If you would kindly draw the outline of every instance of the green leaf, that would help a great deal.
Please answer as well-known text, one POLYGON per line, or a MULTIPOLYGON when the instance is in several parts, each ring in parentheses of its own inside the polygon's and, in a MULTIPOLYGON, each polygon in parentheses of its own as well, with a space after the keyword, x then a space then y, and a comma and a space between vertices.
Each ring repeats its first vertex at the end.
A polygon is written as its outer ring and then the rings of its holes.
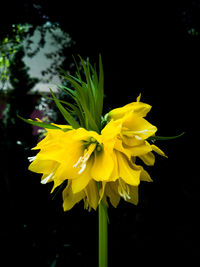
POLYGON ((79 55, 84 71, 87 84, 86 89, 85 91, 87 92, 89 108, 91 114, 94 116, 95 112, 95 95, 94 95, 95 93, 93 89, 92 88, 90 81, 91 81, 90 76, 91 78, 90 72, 89 63, 88 61, 86 65, 85 63, 81 57, 79 55))
POLYGON ((67 122, 75 129, 79 128, 80 126, 78 122, 74 119, 68 111, 64 108, 60 102, 55 96, 52 90, 50 88, 50 91, 52 95, 54 101, 61 113, 67 122))
POLYGON ((184 132, 180 134, 179 135, 167 137, 161 136, 152 136, 147 139, 149 141, 164 140, 170 140, 178 138, 184 135, 186 133, 184 132))
POLYGON ((99 108, 99 112, 102 117, 103 104, 104 90, 104 79, 103 66, 102 62, 101 55, 99 55, 99 77, 98 92, 98 96, 99 108))
POLYGON ((17 116, 17 117, 29 124, 43 128, 62 130, 62 129, 57 126, 50 124, 42 122, 36 121, 34 121, 30 119, 25 119, 22 117, 18 115, 17 116))

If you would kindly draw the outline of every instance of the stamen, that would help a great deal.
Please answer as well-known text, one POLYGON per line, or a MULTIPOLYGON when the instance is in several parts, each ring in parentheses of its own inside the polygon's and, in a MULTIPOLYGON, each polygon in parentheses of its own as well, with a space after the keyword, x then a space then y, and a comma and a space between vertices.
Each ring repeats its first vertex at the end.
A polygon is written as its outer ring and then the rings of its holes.
POLYGON ((124 192, 119 191, 120 196, 124 198, 125 202, 127 199, 131 199, 131 197, 126 193, 128 192, 122 191, 124 192))
POLYGON ((118 192, 120 196, 124 198, 125 202, 127 199, 131 199, 130 195, 128 194, 130 193, 129 186, 124 182, 120 179, 119 178, 118 192))
POLYGON ((77 173, 80 174, 85 170, 86 166, 86 164, 87 160, 88 160, 95 149, 97 144, 95 143, 91 143, 88 148, 89 149, 85 149, 84 156, 81 156, 78 160, 73 166, 73 168, 80 168, 79 172, 77 173))
POLYGON ((46 184, 52 177, 54 174, 54 172, 53 172, 49 174, 46 178, 41 181, 42 184, 46 184))
POLYGON ((81 161, 83 157, 81 156, 78 160, 76 164, 73 165, 73 168, 77 168, 77 167, 81 161))
POLYGON ((30 156, 32 157, 28 157, 29 162, 31 162, 35 160, 36 158, 36 156, 30 156))
POLYGON ((136 131, 128 130, 122 130, 122 134, 126 135, 127 136, 131 136, 139 134, 143 134, 147 135, 147 132, 152 130, 143 129, 145 130, 136 131))
POLYGON ((77 173, 80 174, 84 171, 86 167, 86 163, 82 165, 81 166, 81 170, 77 173))
POLYGON ((142 140, 142 138, 140 136, 136 135, 135 134, 135 138, 138 140, 142 140))
POLYGON ((140 134, 146 135, 151 132, 153 133, 154 131, 154 129, 146 129, 138 131, 127 130, 127 129, 126 127, 123 131, 122 129, 122 134, 128 137, 134 137, 138 140, 142 140, 142 136, 141 138, 140 134))

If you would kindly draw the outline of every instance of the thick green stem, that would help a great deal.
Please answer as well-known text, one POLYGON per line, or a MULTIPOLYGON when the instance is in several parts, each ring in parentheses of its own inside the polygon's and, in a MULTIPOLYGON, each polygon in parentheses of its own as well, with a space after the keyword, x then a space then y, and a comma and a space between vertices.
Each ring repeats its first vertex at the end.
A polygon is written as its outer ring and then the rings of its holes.
POLYGON ((107 208, 102 201, 101 202, 98 209, 99 213, 98 212, 99 216, 99 267, 107 267, 108 265, 108 223, 107 208))

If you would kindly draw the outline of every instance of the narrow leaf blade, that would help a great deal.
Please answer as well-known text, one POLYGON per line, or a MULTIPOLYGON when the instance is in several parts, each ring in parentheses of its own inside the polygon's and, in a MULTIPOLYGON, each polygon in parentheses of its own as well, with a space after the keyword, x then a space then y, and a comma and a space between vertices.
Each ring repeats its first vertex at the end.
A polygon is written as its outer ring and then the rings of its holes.
POLYGON ((50 88, 50 91, 54 100, 55 103, 63 116, 66 121, 75 129, 76 129, 80 127, 79 123, 74 119, 68 111, 64 108, 60 102, 55 96, 52 90, 50 88))
POLYGON ((182 132, 181 134, 174 136, 167 137, 165 136, 152 136, 147 139, 148 141, 151 140, 149 141, 163 140, 170 140, 178 138, 184 135, 185 133, 186 132, 182 132))
POLYGON ((16 116, 25 122, 32 125, 47 129, 56 129, 63 130, 57 126, 50 124, 42 122, 36 121, 30 119, 26 119, 18 115, 16 116))

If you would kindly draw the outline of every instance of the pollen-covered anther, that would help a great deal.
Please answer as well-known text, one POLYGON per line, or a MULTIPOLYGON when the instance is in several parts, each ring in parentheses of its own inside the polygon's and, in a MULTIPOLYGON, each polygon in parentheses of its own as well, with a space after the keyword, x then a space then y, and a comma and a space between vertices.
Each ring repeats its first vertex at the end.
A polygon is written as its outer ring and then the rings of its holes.
POLYGON ((101 152, 103 148, 102 145, 98 144, 96 148, 96 151, 100 152, 100 150, 101 152))
POLYGON ((96 143, 97 142, 95 138, 94 137, 90 137, 89 139, 90 143, 96 143))

